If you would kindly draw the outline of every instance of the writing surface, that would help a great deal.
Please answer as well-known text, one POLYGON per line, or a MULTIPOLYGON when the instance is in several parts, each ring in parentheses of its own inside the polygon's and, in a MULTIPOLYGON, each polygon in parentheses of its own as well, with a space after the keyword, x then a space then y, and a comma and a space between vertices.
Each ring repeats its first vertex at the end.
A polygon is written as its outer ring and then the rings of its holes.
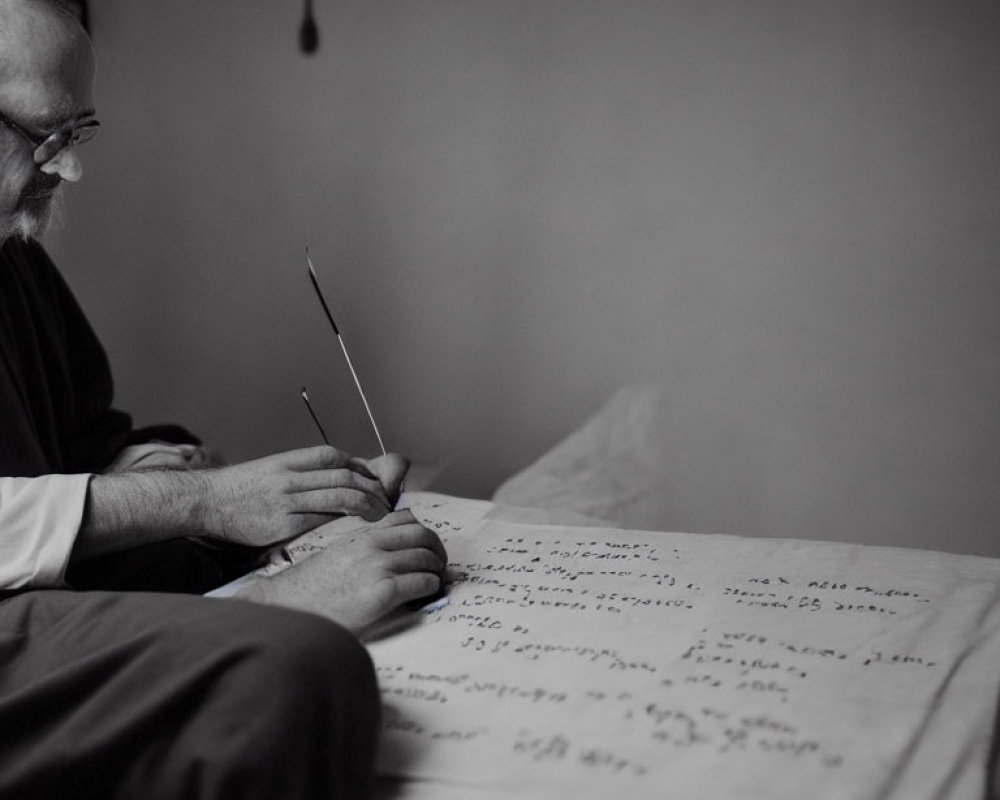
POLYGON ((517 797, 750 798, 852 797, 859 798, 982 797, 1000 661, 999 564, 994 560, 917 551, 793 541, 514 523, 496 519, 442 527, 465 508, 459 500, 415 507, 416 515, 442 532, 452 563, 447 599, 415 615, 411 627, 368 643, 379 677, 384 706, 384 730, 378 765, 380 773, 503 791, 517 797))

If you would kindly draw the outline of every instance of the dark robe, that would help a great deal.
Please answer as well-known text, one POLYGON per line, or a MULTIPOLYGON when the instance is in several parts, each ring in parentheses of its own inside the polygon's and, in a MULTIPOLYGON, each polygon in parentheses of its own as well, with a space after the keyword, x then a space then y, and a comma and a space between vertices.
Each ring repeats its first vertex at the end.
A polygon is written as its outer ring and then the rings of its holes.
POLYGON ((158 426, 134 430, 129 415, 112 408, 113 383, 106 354, 69 289, 43 248, 35 241, 25 242, 15 237, 7 240, 0 249, 0 476, 31 477, 46 474, 102 471, 124 446, 156 439, 180 443, 198 443, 197 438, 178 426, 158 426))
MULTIPOLYGON (((163 425, 134 429, 129 415, 112 408, 113 381, 104 349, 55 265, 37 242, 10 238, 0 248, 0 477, 33 477, 47 474, 101 472, 125 446, 157 439, 178 444, 200 442, 181 426, 163 425)), ((72 563, 65 578, 75 588, 169 591, 200 593, 207 591, 254 567, 261 549, 174 539, 72 563)))

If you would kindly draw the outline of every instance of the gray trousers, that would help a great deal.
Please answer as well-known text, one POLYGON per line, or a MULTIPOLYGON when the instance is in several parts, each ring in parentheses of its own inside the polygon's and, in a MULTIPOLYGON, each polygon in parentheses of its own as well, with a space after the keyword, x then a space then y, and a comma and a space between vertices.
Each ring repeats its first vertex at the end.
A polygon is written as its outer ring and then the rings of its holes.
POLYGON ((167 593, 88 591, 32 591, 0 600, 0 798, 195 800, 201 798, 282 800, 340 798, 354 800, 367 797, 379 715, 379 701, 373 667, 365 649, 346 630, 318 616, 243 602, 167 593))

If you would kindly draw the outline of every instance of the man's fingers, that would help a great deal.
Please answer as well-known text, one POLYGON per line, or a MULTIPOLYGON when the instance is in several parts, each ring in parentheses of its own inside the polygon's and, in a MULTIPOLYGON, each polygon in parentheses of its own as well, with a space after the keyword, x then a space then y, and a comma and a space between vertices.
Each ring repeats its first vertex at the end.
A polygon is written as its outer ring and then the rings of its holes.
POLYGON ((384 497, 352 488, 336 488, 332 489, 320 489, 295 493, 292 497, 290 509, 292 513, 303 514, 342 514, 361 517, 367 521, 373 522, 382 519, 389 511, 389 506, 384 497))
POLYGON ((439 575, 444 569, 446 564, 439 556, 429 549, 421 547, 390 552, 385 554, 384 563, 389 570, 399 575, 411 573, 428 573, 439 575))
POLYGON ((298 472, 306 472, 316 470, 335 469, 349 466, 352 459, 350 455, 331 446, 321 445, 284 452, 271 457, 287 469, 298 472))
POLYGON ((379 478, 369 467, 363 458, 351 457, 345 466, 356 473, 376 482, 380 482, 379 478))
POLYGON ((402 456, 393 452, 366 462, 368 467, 381 483, 390 496, 397 496, 403 481, 409 469, 409 462, 402 456))
POLYGON ((320 470, 291 474, 287 483, 287 491, 291 493, 326 489, 343 488, 352 488, 380 497, 388 503, 388 498, 382 486, 377 479, 365 476, 353 470, 346 468, 336 468, 338 469, 320 470))
POLYGON ((424 572, 413 572, 395 576, 393 580, 395 585, 395 596, 399 605, 431 595, 439 591, 441 584, 440 578, 436 574, 424 572))
POLYGON ((367 460, 359 457, 352 457, 348 460, 347 467, 373 480, 382 482, 376 471, 372 470, 367 460))
POLYGON ((414 519, 408 510, 389 513, 371 530, 370 534, 378 546, 389 551, 395 551, 413 548, 424 548, 435 554, 442 562, 442 567, 447 561, 447 555, 443 544, 438 536, 414 519), (386 521, 398 515, 408 515, 411 521, 390 522, 387 526, 386 521))

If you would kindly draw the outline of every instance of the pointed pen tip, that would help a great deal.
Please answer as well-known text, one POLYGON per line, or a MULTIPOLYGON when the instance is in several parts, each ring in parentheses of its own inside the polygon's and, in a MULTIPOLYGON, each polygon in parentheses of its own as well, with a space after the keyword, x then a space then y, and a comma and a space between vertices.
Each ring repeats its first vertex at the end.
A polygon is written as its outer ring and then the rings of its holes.
POLYGON ((315 282, 316 279, 316 273, 313 265, 308 247, 306 247, 306 256, 309 273, 313 278, 315 282))

